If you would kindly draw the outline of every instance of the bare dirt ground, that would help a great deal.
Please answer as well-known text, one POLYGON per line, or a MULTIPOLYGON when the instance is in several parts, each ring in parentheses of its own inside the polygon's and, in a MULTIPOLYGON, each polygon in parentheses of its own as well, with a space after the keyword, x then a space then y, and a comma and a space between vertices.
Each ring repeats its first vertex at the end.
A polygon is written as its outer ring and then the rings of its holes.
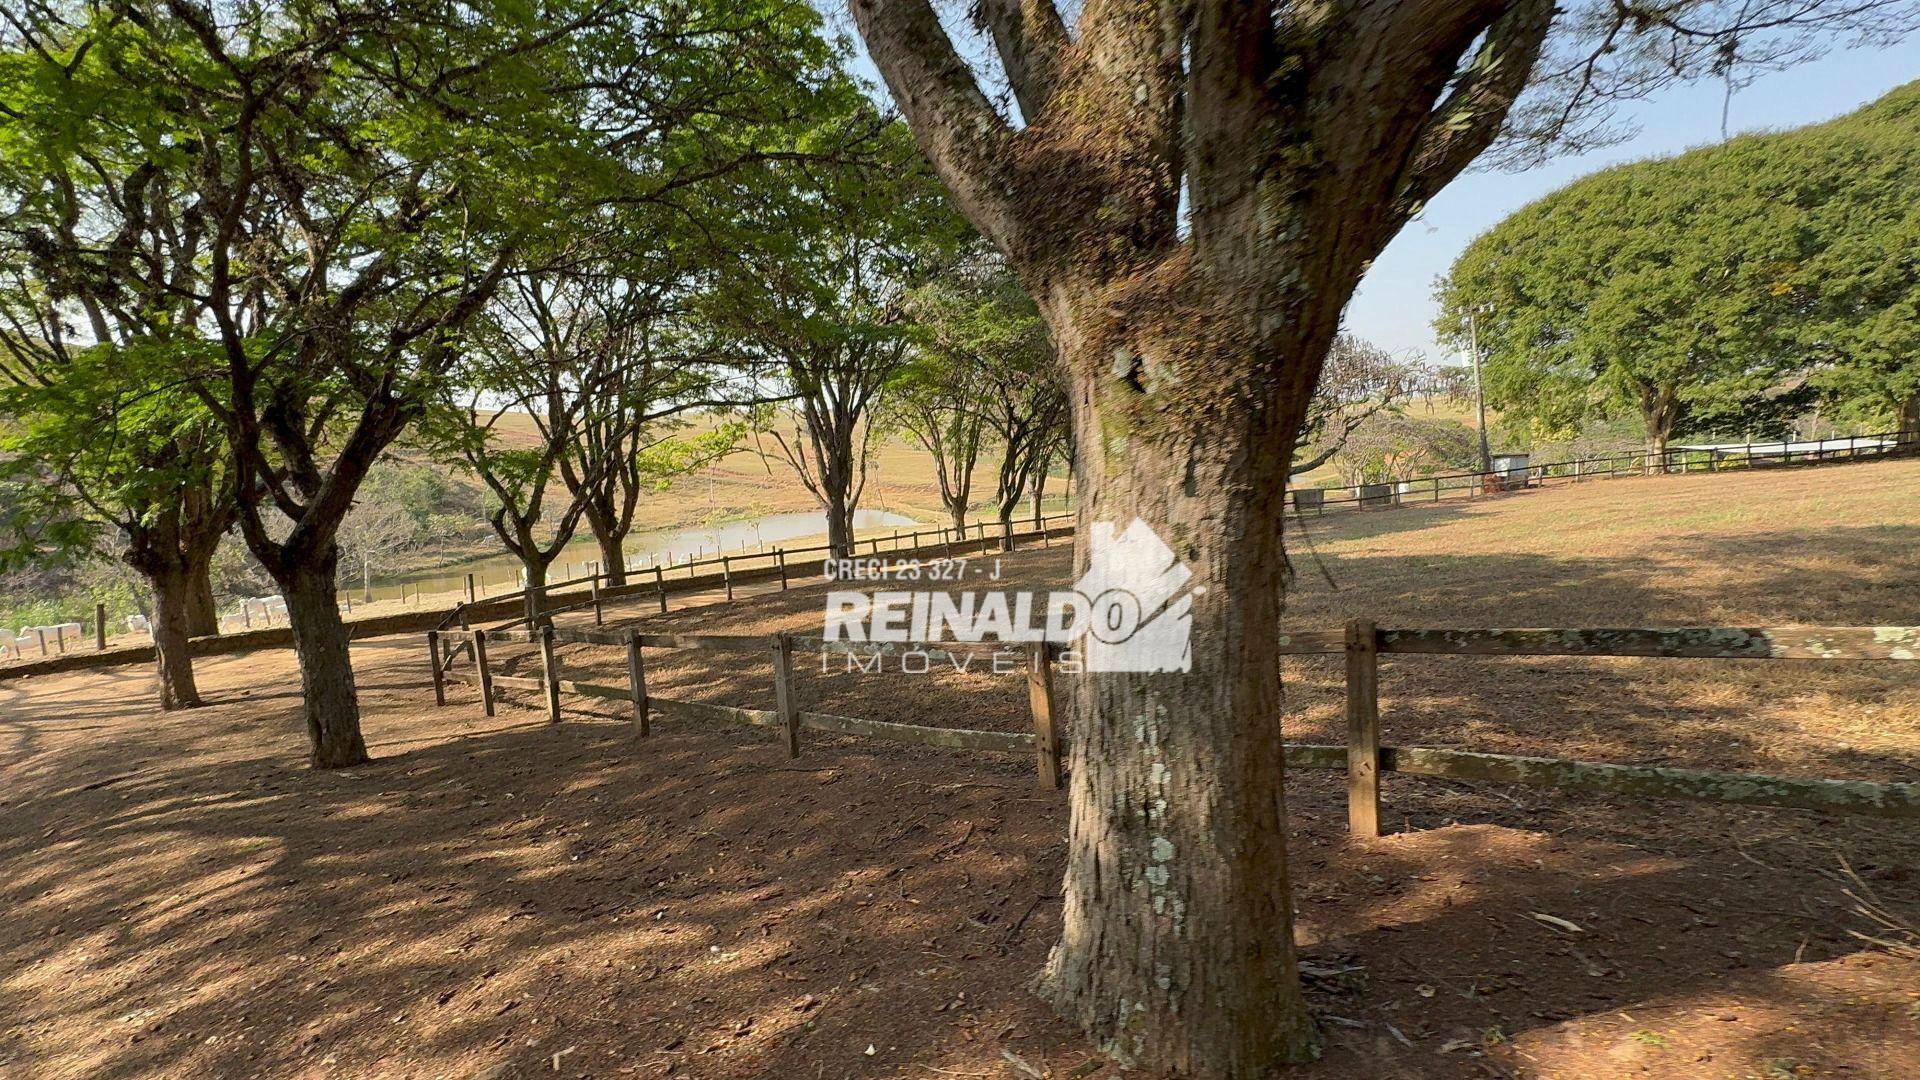
MULTIPOLYGON (((565 723, 547 726, 529 694, 510 694, 490 720, 465 686, 433 708, 421 640, 409 636, 355 645, 373 765, 324 775, 305 770, 291 654, 267 652, 202 661, 210 708, 163 717, 149 711, 144 669, 109 669, 0 684, 0 1077, 1094 1077, 1118 1075, 1025 990, 1057 929, 1065 799, 1035 788, 1028 760, 815 736, 791 763, 764 732, 659 721, 638 741, 614 704, 569 698, 565 723)), ((1912 1077, 1920 1075, 1920 964, 1854 938, 1861 885, 1910 924, 1920 921, 1920 838, 1910 824, 1802 813, 1563 796, 1533 790, 1388 777, 1387 839, 1349 842, 1338 775, 1306 772, 1289 777, 1299 935, 1328 1051, 1303 1077, 1912 1077)), ((1365 614, 1389 625, 1612 625, 1920 622, 1918 463, 1887 463, 1766 476, 1622 481, 1468 507, 1330 516, 1291 534, 1301 574, 1287 623, 1306 629, 1365 614)), ((1382 672, 1387 741, 1866 779, 1920 778, 1920 665, 1634 660, 1392 660, 1382 672)), ((1027 724, 1022 677, 989 673, 855 676, 806 658, 802 707, 878 719, 1013 730, 1027 724)), ((754 657, 648 651, 655 695, 769 707, 771 679, 754 657)), ((808 588, 644 619, 657 628, 723 633, 818 630, 822 593, 808 588)), ((1337 742, 1339 670, 1320 660, 1288 662, 1290 739, 1337 742)), ((1068 580, 1060 548, 1002 559, 1006 582, 1068 580)), ((570 646, 560 657, 569 674, 614 676, 614 650, 570 646)), ((530 663, 524 649, 498 657, 508 671, 530 663)))

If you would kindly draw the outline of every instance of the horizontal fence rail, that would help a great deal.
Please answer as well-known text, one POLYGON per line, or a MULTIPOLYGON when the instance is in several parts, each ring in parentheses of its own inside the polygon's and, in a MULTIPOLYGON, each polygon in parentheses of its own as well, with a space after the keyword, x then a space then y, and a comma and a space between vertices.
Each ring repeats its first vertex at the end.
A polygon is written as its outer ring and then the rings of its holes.
MULTIPOLYGON (((798 756, 798 731, 809 730, 919 745, 994 752, 1030 752, 1042 759, 1041 782, 1058 787, 1057 770, 1046 767, 1059 760, 1059 739, 1053 725, 1050 693, 1033 700, 1034 732, 1006 732, 923 726, 797 710, 791 703, 791 653, 794 646, 860 654, 875 650, 855 648, 862 643, 830 642, 818 637, 673 634, 543 627, 537 630, 438 630, 427 633, 437 704, 445 705, 445 684, 450 681, 479 686, 487 714, 494 715, 494 687, 544 692, 550 722, 560 722, 559 694, 566 694, 632 703, 637 734, 646 735, 649 711, 671 719, 780 728, 787 733, 790 753, 798 756), (648 648, 685 649, 771 655, 781 707, 771 710, 653 697, 646 692, 641 650, 648 648), (629 655, 629 683, 625 686, 561 679, 551 648, 556 643, 625 647, 629 655), (539 677, 493 675, 488 665, 487 643, 540 644, 543 670, 539 677), (476 656, 475 672, 451 671, 450 659, 460 651, 476 656)), ((885 649, 958 657, 969 655, 964 649, 951 653, 936 644, 910 644, 885 649)), ((1044 649, 1024 649, 1028 664, 1050 672, 1053 655, 1044 649)))
POLYGON ((1920 431, 1897 431, 1869 435, 1724 445, 1713 449, 1680 447, 1661 450, 1620 451, 1574 459, 1482 471, 1465 471, 1337 488, 1295 487, 1288 496, 1297 514, 1323 514, 1331 510, 1381 508, 1498 496, 1557 485, 1631 476, 1705 473, 1864 460, 1871 458, 1920 454, 1920 431))
MULTIPOLYGON (((561 693, 632 703, 637 731, 645 735, 649 710, 670 718, 782 729, 790 754, 798 755, 802 730, 976 751, 1033 753, 1041 786, 1061 786, 1064 736, 1055 725, 1052 674, 1060 647, 1041 643, 866 643, 783 634, 768 636, 653 633, 544 627, 531 629, 433 631, 427 635, 437 701, 443 705, 446 680, 478 685, 491 716, 494 686, 545 692, 549 721, 559 723, 561 693), (859 656, 913 653, 957 659, 1020 649, 1028 675, 1031 733, 941 728, 801 711, 793 701, 791 655, 796 646, 859 656), (772 710, 648 697, 641 652, 648 647, 768 655, 773 662, 777 704, 772 710), (628 654, 628 686, 563 680, 551 647, 559 643, 624 647, 628 654), (531 643, 541 646, 541 677, 492 675, 487 663, 487 642, 531 643), (477 658, 476 672, 449 672, 448 659, 462 650, 477 658)), ((1920 784, 1801 778, 1659 766, 1625 765, 1380 743, 1378 658, 1383 654, 1475 656, 1598 656, 1805 661, 1912 661, 1920 658, 1920 626, 1726 628, 1450 629, 1385 629, 1358 619, 1339 631, 1292 631, 1280 636, 1277 652, 1287 655, 1346 654, 1348 742, 1344 745, 1286 744, 1285 761, 1289 768, 1347 771, 1349 828, 1358 837, 1379 835, 1381 773, 1512 784, 1632 798, 1678 799, 1900 818, 1920 818, 1920 784)))
POLYGON ((1567 655, 1735 659, 1914 660, 1920 653, 1920 627, 1858 627, 1535 629, 1442 630, 1418 629, 1381 631, 1379 651, 1393 653, 1471 655, 1567 655))

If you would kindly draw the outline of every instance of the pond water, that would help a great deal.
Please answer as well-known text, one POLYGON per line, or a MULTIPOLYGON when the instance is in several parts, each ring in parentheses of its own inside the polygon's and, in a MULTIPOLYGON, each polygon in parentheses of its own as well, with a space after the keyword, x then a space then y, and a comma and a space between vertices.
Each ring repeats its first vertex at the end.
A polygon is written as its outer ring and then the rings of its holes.
MULTIPOLYGON (((824 512, 792 512, 698 528, 630 534, 624 546, 629 571, 659 563, 663 565, 724 554, 749 553, 804 540, 825 540, 826 520, 824 512)), ((520 563, 514 556, 503 554, 376 581, 372 593, 375 600, 424 593, 450 593, 464 590, 466 575, 472 573, 485 592, 494 594, 519 588, 520 563)), ((593 573, 600 558, 598 547, 585 526, 549 568, 549 582, 567 580, 593 573)), ((863 509, 854 512, 855 531, 921 527, 915 519, 890 511, 863 509)), ((344 581, 342 591, 360 598, 361 589, 344 581)))

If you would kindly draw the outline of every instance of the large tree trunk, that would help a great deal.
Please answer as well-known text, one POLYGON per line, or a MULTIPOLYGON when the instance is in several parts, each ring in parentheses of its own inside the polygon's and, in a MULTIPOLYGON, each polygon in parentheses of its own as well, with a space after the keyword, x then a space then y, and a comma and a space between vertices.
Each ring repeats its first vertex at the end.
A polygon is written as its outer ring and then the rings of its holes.
POLYGON ((603 584, 606 588, 627 584, 626 568, 622 544, 623 540, 614 525, 614 517, 611 508, 589 501, 584 508, 583 514, 594 537, 600 554, 601 572, 607 576, 603 584))
MULTIPOLYGON (((1293 942, 1283 793, 1282 700, 1276 652, 1283 587, 1280 527, 1290 439, 1268 388, 1240 387, 1266 404, 1209 410, 1195 428, 1153 425, 1153 401, 1131 377, 1111 377, 1110 343, 1082 344, 1073 364, 1079 493, 1077 570, 1113 573, 1113 552, 1092 550, 1140 519, 1172 550, 1172 564, 1192 573, 1170 603, 1191 602, 1190 670, 1153 672, 1080 672, 1069 676, 1071 813, 1063 931, 1040 983, 1042 993, 1121 1061, 1179 1076, 1264 1077, 1277 1064, 1311 1058, 1317 1041, 1300 992, 1293 942)), ((1125 587, 1141 596, 1166 560, 1138 553, 1126 558, 1125 587)), ((1177 636, 1155 652, 1178 668, 1177 636)), ((1158 619, 1176 620, 1181 610, 1172 605, 1158 619)), ((1096 601, 1095 624, 1109 610, 1096 601)))
POLYGON ((310 738, 310 763, 317 768, 337 768, 361 764, 370 760, 360 730, 357 691, 349 653, 349 635, 340 614, 335 590, 338 548, 330 545, 323 555, 291 569, 279 582, 288 612, 301 671, 304 715, 310 738))
POLYGON ((190 635, 195 637, 219 635, 219 622, 217 604, 211 584, 211 553, 207 557, 195 559, 190 555, 189 581, 187 595, 187 628, 190 635))
POLYGON ((1644 472, 1649 475, 1667 472, 1666 454, 1669 441, 1679 413, 1677 394, 1671 387, 1642 387, 1641 392, 1641 407, 1649 445, 1649 456, 1644 472))
POLYGON ((163 711, 202 706, 194 674, 190 642, 195 633, 192 620, 196 600, 193 573, 175 565, 148 576, 154 597, 152 627, 156 659, 156 677, 159 705, 163 711))
POLYGON ((619 539, 600 536, 596 531, 596 538, 600 554, 600 572, 606 576, 602 587, 612 587, 627 584, 627 575, 623 549, 619 539))

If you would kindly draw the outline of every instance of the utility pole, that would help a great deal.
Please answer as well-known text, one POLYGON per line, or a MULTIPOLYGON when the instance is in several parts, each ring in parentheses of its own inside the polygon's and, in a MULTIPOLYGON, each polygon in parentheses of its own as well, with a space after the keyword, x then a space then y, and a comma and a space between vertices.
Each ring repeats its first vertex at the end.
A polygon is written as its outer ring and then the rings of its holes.
POLYGON ((1484 389, 1481 368, 1481 358, 1477 336, 1477 328, 1474 311, 1468 310, 1469 342, 1473 369, 1477 414, 1480 469, 1483 473, 1490 473, 1493 468, 1489 444, 1484 389))

